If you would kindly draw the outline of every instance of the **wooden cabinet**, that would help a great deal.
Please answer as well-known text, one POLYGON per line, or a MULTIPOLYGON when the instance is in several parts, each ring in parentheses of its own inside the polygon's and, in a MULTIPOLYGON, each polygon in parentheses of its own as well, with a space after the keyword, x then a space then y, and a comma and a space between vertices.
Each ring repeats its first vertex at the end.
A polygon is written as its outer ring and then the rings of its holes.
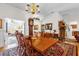
POLYGON ((72 36, 78 35, 76 34, 79 33, 79 31, 72 31, 72 36))

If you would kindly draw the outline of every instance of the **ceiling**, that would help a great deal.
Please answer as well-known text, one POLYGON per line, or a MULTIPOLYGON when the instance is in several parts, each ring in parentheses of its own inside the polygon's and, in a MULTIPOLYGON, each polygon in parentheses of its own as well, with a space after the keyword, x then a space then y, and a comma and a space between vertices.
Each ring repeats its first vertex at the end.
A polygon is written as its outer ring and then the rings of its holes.
MULTIPOLYGON (((79 3, 39 3, 40 9, 40 14, 44 15, 45 16, 49 15, 50 13, 57 12, 62 12, 70 9, 77 8, 79 7, 79 3)), ((24 11, 25 11, 26 3, 10 3, 8 4, 14 7, 18 8, 24 11)))

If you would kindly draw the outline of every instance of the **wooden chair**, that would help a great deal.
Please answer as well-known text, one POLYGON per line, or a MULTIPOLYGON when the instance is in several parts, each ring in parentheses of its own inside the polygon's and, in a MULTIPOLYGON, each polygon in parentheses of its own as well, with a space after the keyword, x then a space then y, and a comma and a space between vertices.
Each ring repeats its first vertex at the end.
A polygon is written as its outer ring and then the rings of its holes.
POLYGON ((25 53, 25 39, 23 35, 23 34, 18 32, 18 33, 19 34, 15 33, 18 43, 18 45, 17 50, 19 55, 21 56, 25 55, 24 51, 25 53))
POLYGON ((16 35, 18 43, 18 48, 17 49, 20 56, 30 56, 39 55, 41 54, 37 52, 32 46, 31 40, 28 36, 28 38, 26 38, 21 34, 17 34, 19 35, 16 35))
POLYGON ((33 48, 31 40, 30 40, 28 37, 25 41, 26 48, 25 51, 28 56, 33 56, 42 55, 40 53, 33 48))

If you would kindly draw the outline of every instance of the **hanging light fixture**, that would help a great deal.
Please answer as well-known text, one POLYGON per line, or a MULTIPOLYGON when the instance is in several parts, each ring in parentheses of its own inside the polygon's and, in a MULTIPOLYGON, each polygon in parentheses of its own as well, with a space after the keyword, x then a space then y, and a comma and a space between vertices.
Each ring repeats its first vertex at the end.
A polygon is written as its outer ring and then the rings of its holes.
POLYGON ((27 4, 26 9, 27 12, 29 13, 36 14, 34 13, 39 13, 40 12, 39 7, 40 6, 34 3, 29 3, 31 4, 27 4))

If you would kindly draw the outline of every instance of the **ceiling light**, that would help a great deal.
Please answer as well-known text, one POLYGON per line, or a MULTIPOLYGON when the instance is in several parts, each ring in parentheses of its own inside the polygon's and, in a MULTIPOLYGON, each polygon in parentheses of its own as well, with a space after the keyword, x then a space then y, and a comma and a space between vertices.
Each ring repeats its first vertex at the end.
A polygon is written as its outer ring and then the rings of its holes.
POLYGON ((27 4, 26 7, 26 12, 33 14, 39 13, 40 12, 39 7, 39 5, 34 3, 29 3, 31 4, 27 4))

